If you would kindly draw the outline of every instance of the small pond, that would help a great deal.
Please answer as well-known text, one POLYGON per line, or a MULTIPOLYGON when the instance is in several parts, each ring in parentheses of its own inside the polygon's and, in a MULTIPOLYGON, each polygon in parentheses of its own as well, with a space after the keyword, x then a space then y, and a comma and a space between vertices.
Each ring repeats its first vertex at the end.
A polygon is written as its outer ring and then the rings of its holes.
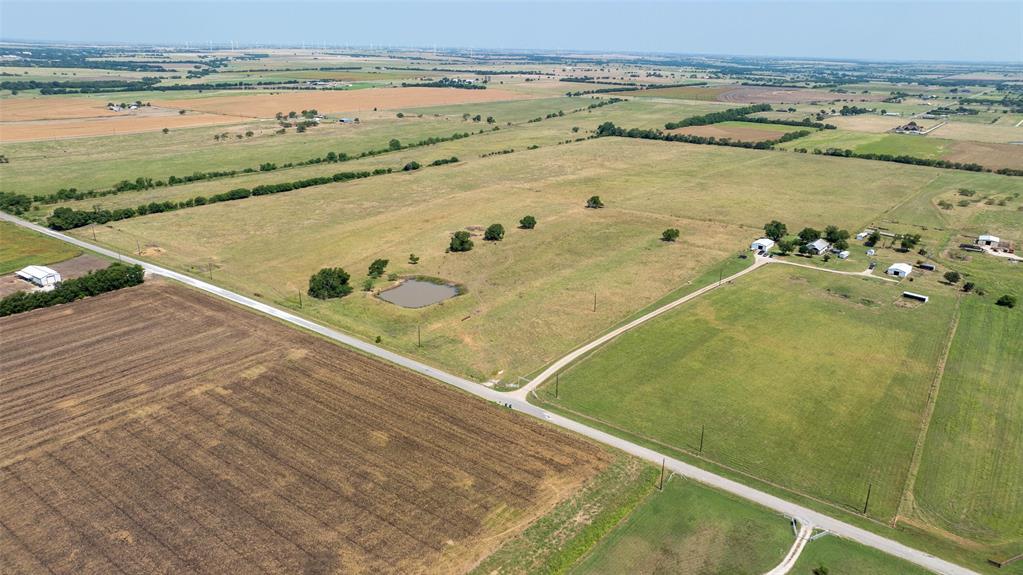
POLYGON ((439 284, 418 280, 406 280, 398 286, 381 292, 378 297, 388 302, 407 308, 422 308, 445 300, 458 295, 459 291, 454 285, 439 284))

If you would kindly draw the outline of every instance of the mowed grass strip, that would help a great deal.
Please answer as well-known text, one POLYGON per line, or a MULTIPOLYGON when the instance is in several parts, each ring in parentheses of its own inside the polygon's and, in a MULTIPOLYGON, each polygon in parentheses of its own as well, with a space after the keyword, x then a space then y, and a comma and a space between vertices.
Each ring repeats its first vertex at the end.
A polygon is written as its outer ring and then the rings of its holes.
POLYGON ((810 575, 814 569, 824 566, 829 574, 840 575, 857 575, 861 574, 878 575, 929 575, 931 572, 916 565, 855 542, 829 535, 807 544, 790 573, 810 575))
POLYGON ((79 255, 82 251, 66 243, 55 240, 7 222, 0 222, 0 276, 17 270, 29 265, 46 265, 66 260, 79 255))
POLYGON ((945 337, 952 310, 950 297, 936 292, 925 306, 905 307, 901 299, 902 286, 777 265, 760 270, 627 333, 562 374, 558 401, 549 385, 542 392, 546 401, 680 450, 699 452, 702 428, 706 428, 702 456, 739 471, 852 510, 862 511, 868 487, 873 485, 868 515, 886 520, 895 512, 936 362, 945 337))
POLYGON ((914 495, 916 517, 910 522, 933 527, 1004 551, 1010 556, 1023 545, 1023 455, 1023 316, 1019 310, 994 306, 991 301, 967 295, 962 305, 961 317, 945 369, 938 399, 925 446, 914 495))
POLYGON ((614 531, 600 542, 594 549, 571 573, 575 575, 587 575, 631 573, 637 575, 667 573, 686 575, 713 573, 764 573, 782 560, 794 539, 788 519, 768 510, 676 476, 666 483, 663 492, 654 492, 614 531))

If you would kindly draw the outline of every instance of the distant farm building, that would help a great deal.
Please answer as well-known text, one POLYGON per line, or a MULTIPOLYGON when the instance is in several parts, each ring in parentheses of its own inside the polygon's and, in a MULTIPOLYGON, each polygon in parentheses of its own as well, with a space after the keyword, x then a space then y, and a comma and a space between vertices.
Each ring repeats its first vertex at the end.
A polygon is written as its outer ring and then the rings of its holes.
POLYGON ((766 251, 773 247, 776 243, 772 240, 767 238, 762 238, 752 242, 750 249, 753 251, 766 251))
POLYGON ((886 274, 902 278, 908 277, 912 270, 912 268, 909 264, 903 263, 894 263, 886 270, 886 274))
POLYGON ((806 245, 810 253, 819 255, 820 254, 827 252, 830 247, 830 245, 826 240, 822 239, 817 239, 817 240, 806 245))
POLYGON ((346 124, 348 123, 352 123, 355 121, 351 118, 341 118, 337 121, 340 123, 344 123, 346 124))
POLYGON ((934 264, 928 263, 920 263, 919 266, 922 269, 930 271, 934 271, 936 269, 934 264))
POLYGON ((870 256, 874 256, 876 254, 876 250, 873 248, 871 248, 866 251, 866 255, 870 256))
POLYGON ((851 253, 847 250, 843 250, 838 253, 838 257, 841 259, 847 259, 851 253))
POLYGON ((976 241, 977 245, 988 246, 996 246, 1001 242, 999 237, 987 234, 979 236, 976 241))
POLYGON ((42 266, 30 265, 17 272, 17 276, 43 289, 51 289, 61 282, 61 278, 60 273, 48 267, 42 266))
POLYGON ((907 298, 917 300, 925 303, 929 300, 928 296, 920 294, 914 292, 904 291, 902 295, 907 298))

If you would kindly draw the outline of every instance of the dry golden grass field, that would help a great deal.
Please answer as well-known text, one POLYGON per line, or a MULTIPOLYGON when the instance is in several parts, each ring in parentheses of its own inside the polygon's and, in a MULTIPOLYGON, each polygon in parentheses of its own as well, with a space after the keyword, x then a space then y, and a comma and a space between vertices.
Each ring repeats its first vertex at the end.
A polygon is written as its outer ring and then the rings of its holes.
POLYGON ((159 101, 161 106, 186 109, 219 114, 228 114, 251 117, 272 118, 276 113, 314 109, 322 113, 351 112, 378 109, 387 109, 487 102, 526 98, 523 94, 495 88, 476 90, 445 88, 376 88, 346 91, 306 91, 247 94, 225 93, 225 95, 202 98, 159 101))
POLYGON ((177 285, 150 284, 0 320, 4 351, 0 363, 5 382, 0 391, 0 515, 0 554, 5 572, 90 574, 123 572, 294 573, 464 572, 607 466, 612 456, 594 446, 433 382, 177 285))

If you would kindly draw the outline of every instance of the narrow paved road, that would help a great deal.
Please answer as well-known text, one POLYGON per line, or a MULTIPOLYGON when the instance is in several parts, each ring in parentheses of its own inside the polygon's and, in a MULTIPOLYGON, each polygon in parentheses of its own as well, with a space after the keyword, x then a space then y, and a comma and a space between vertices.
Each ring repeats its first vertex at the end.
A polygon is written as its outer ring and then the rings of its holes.
POLYGON ((451 385, 484 399, 500 403, 508 407, 618 449, 656 464, 663 462, 670 471, 743 498, 800 521, 906 560, 943 575, 980 575, 975 572, 882 536, 737 482, 578 422, 543 410, 520 399, 492 390, 474 382, 445 372, 287 312, 189 276, 152 264, 121 255, 115 252, 23 220, 5 213, 0 213, 0 219, 125 262, 141 265, 150 273, 172 279, 316 333, 385 360, 451 385))
POLYGON ((765 575, 787 575, 795 565, 806 544, 808 543, 813 531, 813 526, 806 523, 800 523, 799 529, 796 535, 796 539, 793 545, 781 563, 766 573, 765 575))

